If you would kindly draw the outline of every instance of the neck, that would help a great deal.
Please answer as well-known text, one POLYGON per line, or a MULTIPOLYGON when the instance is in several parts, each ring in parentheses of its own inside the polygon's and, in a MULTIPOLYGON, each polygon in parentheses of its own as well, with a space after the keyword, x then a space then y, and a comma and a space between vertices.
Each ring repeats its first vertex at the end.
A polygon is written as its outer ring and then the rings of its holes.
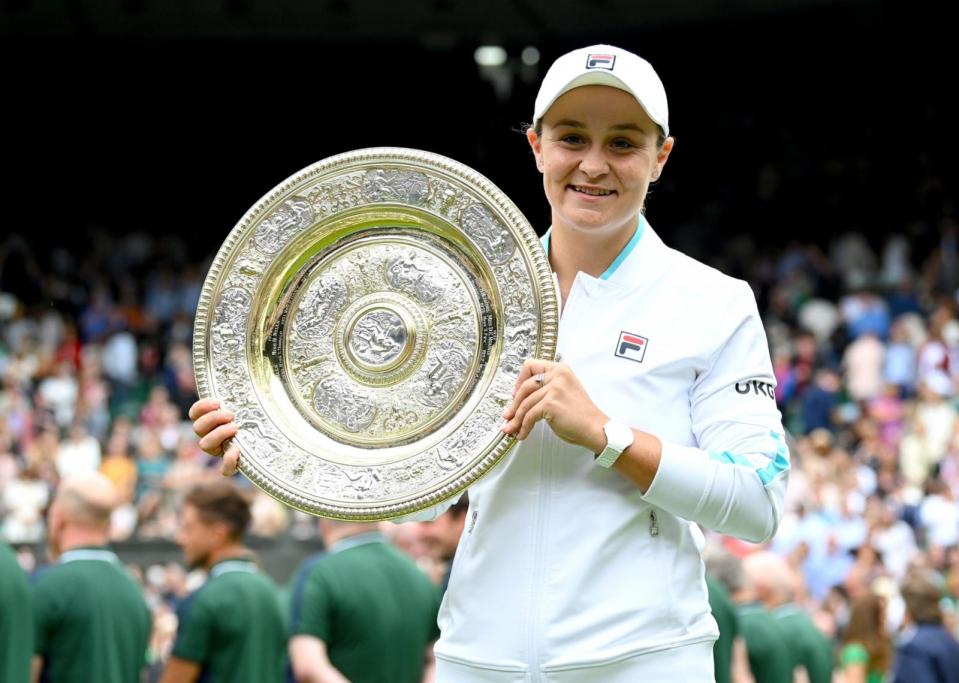
POLYGON ((109 539, 107 531, 73 527, 62 530, 56 550, 51 547, 51 559, 56 560, 64 553, 80 547, 101 546, 107 545, 109 539))
POLYGON ((577 273, 582 272, 594 277, 600 277, 626 246, 638 228, 639 220, 638 215, 616 230, 591 233, 571 228, 555 220, 550 234, 549 255, 550 263, 559 280, 564 302, 577 273))
POLYGON ((238 541, 234 541, 212 550, 208 556, 204 569, 208 570, 214 565, 222 560, 238 558, 247 559, 251 554, 249 550, 238 541))
POLYGON ((352 525, 334 526, 328 530, 324 537, 324 544, 327 548, 331 548, 337 543, 343 539, 364 534, 372 533, 378 531, 378 526, 374 524, 361 524, 359 525, 352 525))

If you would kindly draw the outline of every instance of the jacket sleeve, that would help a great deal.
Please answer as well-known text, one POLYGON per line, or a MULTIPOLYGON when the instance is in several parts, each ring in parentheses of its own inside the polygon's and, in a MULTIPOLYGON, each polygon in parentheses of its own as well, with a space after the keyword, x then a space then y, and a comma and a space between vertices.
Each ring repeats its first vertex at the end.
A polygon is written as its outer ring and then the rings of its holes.
POLYGON ((764 542, 774 535, 780 521, 789 466, 789 455, 781 420, 774 396, 775 383, 765 334, 752 291, 746 283, 739 283, 740 288, 730 309, 731 331, 713 354, 690 388, 691 425, 697 446, 693 447, 663 441, 661 462, 644 499, 663 510, 716 531, 754 542, 764 542))

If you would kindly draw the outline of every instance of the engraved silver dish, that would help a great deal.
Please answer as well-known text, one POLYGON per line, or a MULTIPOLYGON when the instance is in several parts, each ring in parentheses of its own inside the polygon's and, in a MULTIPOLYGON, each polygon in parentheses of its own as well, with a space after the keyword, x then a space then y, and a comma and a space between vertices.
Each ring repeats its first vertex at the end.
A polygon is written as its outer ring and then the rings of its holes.
POLYGON ((264 196, 235 226, 216 255, 202 290, 194 329, 194 365, 200 397, 216 397, 236 415, 241 471, 256 485, 285 504, 310 513, 338 519, 381 520, 416 512, 459 493, 492 468, 510 449, 514 440, 501 432, 502 414, 521 366, 526 358, 554 358, 558 325, 557 300, 549 265, 534 231, 514 204, 485 177, 461 164, 439 155, 411 149, 371 148, 330 157, 296 173, 264 196))

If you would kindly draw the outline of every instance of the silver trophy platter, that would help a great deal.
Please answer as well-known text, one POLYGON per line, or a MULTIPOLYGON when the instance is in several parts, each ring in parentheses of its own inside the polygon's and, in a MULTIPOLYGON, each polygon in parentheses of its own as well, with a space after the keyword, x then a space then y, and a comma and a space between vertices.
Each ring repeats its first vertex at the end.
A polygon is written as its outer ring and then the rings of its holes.
POLYGON ((372 148, 323 159, 282 182, 245 214, 218 251, 203 287, 194 329, 194 362, 199 396, 216 398, 236 415, 241 471, 260 488, 292 508, 337 519, 380 520, 409 514, 458 494, 492 468, 509 450, 514 440, 501 432, 503 412, 522 364, 528 358, 554 358, 558 321, 557 301, 550 267, 533 229, 512 202, 486 178, 466 166, 436 154, 401 148, 372 148))

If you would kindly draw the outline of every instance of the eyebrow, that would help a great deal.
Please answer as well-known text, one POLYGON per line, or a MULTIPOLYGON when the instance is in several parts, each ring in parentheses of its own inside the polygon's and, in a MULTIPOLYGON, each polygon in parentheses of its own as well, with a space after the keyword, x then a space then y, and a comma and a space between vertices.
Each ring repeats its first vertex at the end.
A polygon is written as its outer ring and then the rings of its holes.
MULTIPOLYGON (((612 130, 621 131, 633 131, 646 134, 646 131, 638 125, 634 123, 621 123, 611 127, 612 130)), ((586 124, 576 120, 568 119, 562 119, 554 124, 555 127, 563 126, 577 128, 585 128, 586 124)))

